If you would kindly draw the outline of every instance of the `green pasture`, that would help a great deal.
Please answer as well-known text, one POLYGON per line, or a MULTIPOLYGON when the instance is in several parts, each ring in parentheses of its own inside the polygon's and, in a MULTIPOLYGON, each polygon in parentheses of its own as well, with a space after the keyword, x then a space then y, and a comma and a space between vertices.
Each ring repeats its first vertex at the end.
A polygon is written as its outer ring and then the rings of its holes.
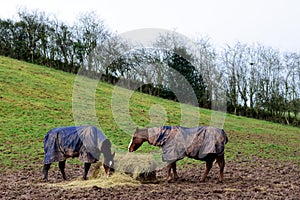
MULTIPOLYGON (((0 167, 1 171, 22 169, 26 167, 41 166, 43 162, 43 141, 45 133, 54 127, 75 125, 72 108, 73 92, 76 75, 4 57, 0 57, 0 167)), ((250 159, 254 157, 260 157, 268 159, 278 159, 284 161, 291 161, 299 164, 300 156, 300 128, 226 114, 224 128, 229 138, 229 142, 226 147, 226 158, 231 160, 250 159)), ((112 142, 117 151, 126 151, 131 135, 119 126, 126 126, 132 131, 137 127, 153 126, 163 121, 165 125, 179 125, 181 118, 181 105, 178 103, 147 95, 135 91, 129 99, 128 111, 130 122, 117 120, 117 124, 112 111, 112 98, 115 87, 111 85, 86 78, 86 84, 96 85, 94 92, 96 117, 99 127, 112 142)), ((200 109, 200 125, 210 125, 211 110, 200 109)), ((156 151, 157 147, 145 144, 137 151, 142 152, 156 151)), ((82 123, 88 123, 89 108, 80 111, 83 118, 82 123)), ((196 108, 185 105, 191 112, 189 117, 193 118, 196 108)), ((184 159, 181 164, 195 162, 190 159, 184 159)), ((123 109, 117 110, 118 116, 122 116, 123 109)), ((124 89, 120 89, 119 92, 130 93, 124 89)), ((113 100, 123 102, 123 98, 113 100)))

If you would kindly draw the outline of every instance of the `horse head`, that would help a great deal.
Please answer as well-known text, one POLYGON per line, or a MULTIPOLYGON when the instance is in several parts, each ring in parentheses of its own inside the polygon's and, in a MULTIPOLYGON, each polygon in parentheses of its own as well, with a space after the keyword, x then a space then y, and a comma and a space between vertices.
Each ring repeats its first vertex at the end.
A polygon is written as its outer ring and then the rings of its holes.
POLYGON ((148 133, 147 129, 142 129, 136 128, 136 129, 129 144, 128 148, 129 152, 132 152, 137 150, 143 143, 144 142, 148 140, 148 133))
POLYGON ((105 170, 105 172, 107 175, 107 176, 111 175, 114 171, 114 161, 115 151, 112 155, 111 153, 111 156, 108 156, 111 158, 106 158, 105 156, 103 166, 105 170))

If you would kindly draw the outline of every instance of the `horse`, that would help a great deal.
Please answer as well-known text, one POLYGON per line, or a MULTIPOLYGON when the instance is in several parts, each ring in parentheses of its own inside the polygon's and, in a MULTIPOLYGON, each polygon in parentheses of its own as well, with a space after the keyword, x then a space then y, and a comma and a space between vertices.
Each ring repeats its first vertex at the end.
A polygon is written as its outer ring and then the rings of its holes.
POLYGON ((176 181, 179 177, 176 168, 176 162, 186 157, 204 161, 206 162, 206 169, 200 181, 204 182, 215 160, 218 164, 220 169, 220 175, 218 181, 223 182, 224 178, 224 172, 225 162, 224 155, 225 145, 228 141, 227 135, 223 129, 221 129, 209 126, 202 126, 189 128, 178 126, 161 126, 163 127, 146 128, 140 129, 136 128, 128 147, 128 151, 131 152, 136 151, 144 142, 148 142, 151 145, 162 147, 162 160, 168 163, 167 167, 167 180, 171 180, 171 168, 173 171, 174 178, 176 181))
POLYGON ((111 151, 111 143, 102 132, 93 126, 68 126, 66 127, 60 127, 52 129, 45 134, 44 143, 44 164, 42 172, 44 176, 43 177, 44 181, 48 181, 48 172, 52 163, 57 162, 63 178, 64 180, 68 180, 65 173, 65 167, 66 159, 70 158, 79 157, 80 161, 84 162, 83 180, 86 180, 88 172, 92 163, 96 163, 99 159, 102 152, 104 156, 103 166, 107 176, 114 172, 114 161, 115 151, 113 154, 111 151))

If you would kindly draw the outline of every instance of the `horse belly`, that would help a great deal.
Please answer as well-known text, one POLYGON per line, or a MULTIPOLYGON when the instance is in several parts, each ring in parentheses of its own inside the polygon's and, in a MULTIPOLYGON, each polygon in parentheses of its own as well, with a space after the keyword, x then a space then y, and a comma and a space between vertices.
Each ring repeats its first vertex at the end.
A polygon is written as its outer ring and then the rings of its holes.
POLYGON ((74 150, 70 148, 66 148, 68 149, 65 149, 65 156, 68 157, 74 158, 75 157, 79 157, 79 151, 74 151, 74 150))
POLYGON ((214 159, 218 157, 219 156, 215 153, 208 153, 210 154, 206 154, 202 156, 197 155, 195 156, 189 156, 187 155, 188 158, 191 158, 196 160, 205 161, 214 159))

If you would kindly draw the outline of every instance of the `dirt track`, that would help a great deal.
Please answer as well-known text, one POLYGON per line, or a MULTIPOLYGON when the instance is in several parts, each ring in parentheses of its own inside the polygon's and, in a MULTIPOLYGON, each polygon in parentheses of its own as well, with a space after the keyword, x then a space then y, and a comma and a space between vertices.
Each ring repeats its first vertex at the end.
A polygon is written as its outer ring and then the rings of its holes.
MULTIPOLYGON (((256 158, 251 160, 230 161, 226 163, 225 174, 225 181, 222 183, 217 183, 218 173, 218 167, 216 164, 210 173, 206 183, 200 183, 199 181, 205 167, 204 163, 179 168, 178 171, 181 178, 176 182, 169 183, 161 181, 159 184, 143 184, 139 186, 126 186, 110 188, 103 188, 95 187, 89 188, 71 189, 55 188, 41 185, 41 168, 33 170, 31 169, 25 169, 19 172, 7 173, 0 177, 0 199, 98 199, 194 199, 200 199, 198 198, 210 199, 298 199, 300 195, 300 174, 299 165, 285 162, 271 161, 256 158)), ((66 172, 70 179, 75 179, 79 176, 81 176, 82 166, 76 165, 67 165, 66 172)), ((59 171, 54 171, 52 166, 49 176, 51 183, 62 181, 59 171)), ((162 180, 166 171, 158 172, 158 179, 162 180)))

